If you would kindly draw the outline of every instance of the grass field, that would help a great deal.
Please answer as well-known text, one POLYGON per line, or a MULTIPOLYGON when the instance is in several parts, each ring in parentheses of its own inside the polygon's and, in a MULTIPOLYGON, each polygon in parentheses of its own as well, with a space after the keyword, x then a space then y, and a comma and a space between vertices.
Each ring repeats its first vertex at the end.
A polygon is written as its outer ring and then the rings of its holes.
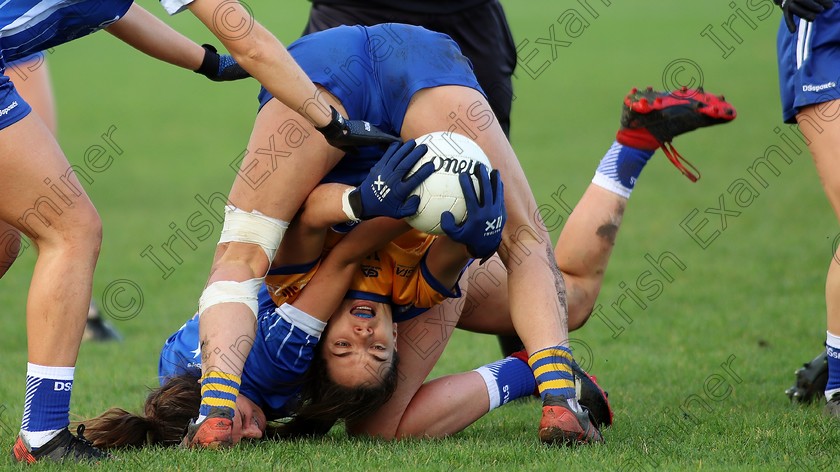
MULTIPOLYGON (((838 429, 815 408, 792 407, 782 392, 792 383, 792 370, 821 350, 825 330, 823 291, 825 271, 839 234, 804 144, 781 122, 775 59, 775 36, 780 14, 770 1, 664 2, 527 0, 504 2, 520 53, 511 137, 538 201, 556 212, 547 221, 556 237, 561 226, 562 201, 574 203, 583 192, 618 125, 621 98, 633 86, 704 85, 709 91, 722 92, 737 107, 739 117, 731 124, 678 138, 677 149, 703 171, 702 180, 692 185, 659 154, 646 169, 630 203, 599 302, 603 310, 572 336, 577 356, 608 390, 617 415, 602 447, 547 449, 536 441, 539 402, 523 401, 496 410, 463 432, 449 439, 393 443, 348 439, 339 428, 323 440, 247 445, 222 453, 156 449, 119 455, 123 460, 100 467, 124 470, 451 470, 689 470, 824 470, 837 461, 838 429), (636 283, 648 271, 659 281, 659 290, 640 290, 636 283), (749 169, 769 152, 776 172, 762 166, 756 176, 749 169), (662 271, 652 268, 650 260, 662 260, 662 271), (784 150, 791 162, 772 152, 784 150)), ((93 292, 126 340, 120 344, 82 345, 71 412, 85 418, 116 405, 139 410, 148 387, 156 384, 157 358, 162 341, 192 314, 208 272, 219 225, 192 249, 181 243, 169 277, 141 254, 151 246, 156 252, 215 192, 226 194, 234 174, 231 167, 245 147, 256 108, 256 82, 217 84, 142 56, 103 32, 57 49, 48 56, 60 112, 60 141, 70 161, 85 170, 85 152, 102 145, 113 158, 107 169, 89 169, 88 190, 104 221, 104 241, 93 292)), ((35 254, 29 248, 0 284, 4 367, 0 372, 0 444, 8 452, 20 423, 26 355, 24 306, 35 254)), ((495 338, 457 332, 433 376, 470 369, 499 357, 495 338)), ((288 44, 305 25, 308 2, 249 2, 257 18, 288 44)), ((201 43, 212 39, 191 15, 185 14, 166 20, 201 43)), ((139 2, 162 17, 156 1, 139 2)))

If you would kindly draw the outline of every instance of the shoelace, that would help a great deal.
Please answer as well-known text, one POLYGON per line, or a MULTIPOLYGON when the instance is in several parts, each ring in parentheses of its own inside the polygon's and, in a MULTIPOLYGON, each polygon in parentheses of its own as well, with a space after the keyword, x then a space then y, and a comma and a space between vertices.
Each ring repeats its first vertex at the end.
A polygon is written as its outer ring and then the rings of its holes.
POLYGON ((106 457, 106 453, 95 447, 91 441, 84 437, 85 425, 80 423, 77 428, 76 435, 72 440, 70 447, 72 447, 77 457, 82 453, 89 454, 95 457, 106 457))
POLYGON ((675 149, 670 141, 669 142, 661 143, 661 148, 667 157, 680 171, 684 175, 692 182, 696 182, 701 176, 700 172, 691 162, 686 159, 675 149), (690 171, 685 165, 686 165, 692 169, 690 171))

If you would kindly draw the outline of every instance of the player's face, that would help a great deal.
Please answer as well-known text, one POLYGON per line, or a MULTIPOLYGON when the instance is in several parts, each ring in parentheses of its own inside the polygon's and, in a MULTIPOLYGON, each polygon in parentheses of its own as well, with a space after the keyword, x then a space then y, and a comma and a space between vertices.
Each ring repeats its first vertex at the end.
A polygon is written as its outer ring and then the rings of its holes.
POLYGON ((258 439, 262 437, 266 427, 266 418, 264 413, 259 406, 243 395, 238 395, 236 402, 236 410, 233 422, 233 442, 236 443, 243 439, 258 439))
POLYGON ((330 319, 323 342, 323 354, 330 378, 335 382, 346 387, 357 387, 369 381, 378 386, 393 361, 397 335, 396 325, 392 320, 391 305, 356 299, 346 299, 330 319))

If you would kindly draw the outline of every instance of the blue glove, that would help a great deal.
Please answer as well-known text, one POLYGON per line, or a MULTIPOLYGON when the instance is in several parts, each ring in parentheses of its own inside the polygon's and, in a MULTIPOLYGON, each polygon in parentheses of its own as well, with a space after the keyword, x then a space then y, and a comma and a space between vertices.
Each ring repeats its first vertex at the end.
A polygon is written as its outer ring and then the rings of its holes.
POLYGON ((400 139, 382 131, 375 126, 366 121, 360 120, 348 120, 341 115, 335 108, 331 106, 331 122, 324 126, 315 129, 323 134, 329 144, 347 152, 354 152, 356 148, 360 146, 383 145, 389 145, 393 143, 399 143, 400 139))
POLYGON ((344 209, 348 217, 355 220, 363 220, 383 216, 399 219, 413 215, 417 212, 421 197, 411 194, 417 186, 434 172, 434 164, 430 162, 424 164, 415 172, 409 176, 411 170, 427 151, 427 145, 415 146, 415 140, 410 140, 404 143, 395 143, 390 146, 382 157, 372 169, 360 186, 345 194, 344 209))
POLYGON ((783 12, 783 15, 786 25, 791 33, 796 32, 796 24, 793 17, 794 15, 809 22, 814 20, 822 11, 830 9, 833 5, 833 0, 774 0, 775 4, 779 5, 783 12))
POLYGON ((466 220, 459 226, 451 212, 447 211, 441 215, 441 228, 452 240, 465 245, 472 256, 481 259, 489 258, 498 248, 502 239, 502 232, 506 219, 503 185, 498 170, 494 170, 488 174, 487 167, 480 163, 475 169, 475 174, 479 182, 478 189, 474 189, 470 174, 465 172, 459 175, 460 183, 464 194, 467 211, 466 220))
POLYGON ((250 77, 250 74, 246 71, 228 54, 222 55, 218 54, 216 48, 208 44, 201 45, 205 50, 205 56, 201 65, 195 72, 203 75, 209 79, 216 82, 237 80, 250 77))

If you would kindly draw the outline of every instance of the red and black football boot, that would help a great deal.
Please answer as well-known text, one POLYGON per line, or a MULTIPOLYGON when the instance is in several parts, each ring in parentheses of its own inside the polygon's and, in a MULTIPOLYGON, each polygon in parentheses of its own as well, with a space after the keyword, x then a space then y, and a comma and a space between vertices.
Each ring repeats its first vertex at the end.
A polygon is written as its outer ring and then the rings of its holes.
POLYGON ((672 163, 688 178, 694 183, 700 176, 699 171, 675 150, 671 142, 677 136, 699 128, 731 122, 736 116, 736 110, 723 97, 707 93, 702 88, 690 89, 683 87, 678 90, 669 92, 656 91, 649 87, 643 90, 633 88, 624 100, 621 118, 621 127, 617 134, 616 140, 621 144, 641 149, 654 150, 660 147, 672 163))

